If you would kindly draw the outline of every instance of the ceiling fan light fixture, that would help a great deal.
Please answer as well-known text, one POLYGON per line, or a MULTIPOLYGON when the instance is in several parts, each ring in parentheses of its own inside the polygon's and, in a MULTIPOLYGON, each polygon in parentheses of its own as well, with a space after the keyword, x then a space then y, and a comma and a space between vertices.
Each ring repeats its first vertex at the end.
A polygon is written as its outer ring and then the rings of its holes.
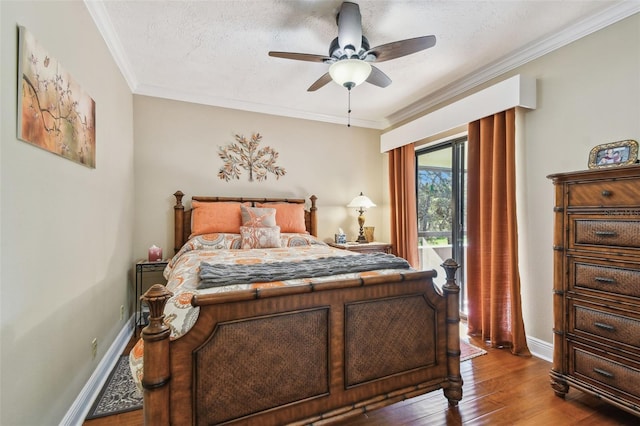
POLYGON ((346 59, 335 62, 329 67, 329 73, 333 81, 340 85, 350 89, 364 82, 369 77, 372 68, 370 64, 360 59, 346 59))

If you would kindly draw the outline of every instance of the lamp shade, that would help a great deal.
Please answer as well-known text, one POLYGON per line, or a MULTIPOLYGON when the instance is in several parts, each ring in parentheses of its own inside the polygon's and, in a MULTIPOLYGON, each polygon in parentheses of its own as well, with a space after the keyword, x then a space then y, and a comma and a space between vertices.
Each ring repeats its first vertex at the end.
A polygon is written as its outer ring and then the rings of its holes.
POLYGON ((357 59, 343 59, 332 64, 329 69, 329 73, 332 79, 338 84, 346 87, 350 89, 364 82, 369 76, 371 72, 371 65, 363 60, 357 59))
POLYGON ((359 196, 355 197, 347 206, 347 207, 358 208, 363 208, 365 209, 377 206, 366 196, 364 196, 362 192, 361 192, 359 196))

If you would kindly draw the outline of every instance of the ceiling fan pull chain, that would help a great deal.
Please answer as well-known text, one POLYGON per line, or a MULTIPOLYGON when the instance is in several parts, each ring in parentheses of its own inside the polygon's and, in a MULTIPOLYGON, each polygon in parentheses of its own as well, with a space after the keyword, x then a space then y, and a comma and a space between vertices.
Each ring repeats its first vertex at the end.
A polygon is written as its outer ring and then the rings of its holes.
POLYGON ((350 127, 350 117, 351 111, 350 98, 351 90, 352 89, 348 88, 348 127, 350 127))

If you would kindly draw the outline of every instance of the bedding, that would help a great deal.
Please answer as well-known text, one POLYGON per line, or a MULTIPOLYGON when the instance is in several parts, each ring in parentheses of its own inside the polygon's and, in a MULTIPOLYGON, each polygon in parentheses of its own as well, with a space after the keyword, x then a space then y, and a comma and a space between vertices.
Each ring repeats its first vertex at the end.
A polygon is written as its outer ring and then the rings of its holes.
POLYGON ((310 278, 344 274, 355 272, 362 272, 380 269, 410 269, 410 264, 405 260, 389 254, 381 253, 369 253, 362 256, 334 256, 294 261, 286 261, 263 264, 225 264, 201 262, 199 276, 200 280, 199 289, 235 284, 269 282, 283 281, 301 278, 310 278))
MULTIPOLYGON (((198 318, 199 308, 191 305, 193 295, 210 294, 242 290, 302 285, 368 276, 391 274, 410 267, 406 260, 390 255, 379 253, 382 257, 333 248, 310 234, 286 233, 280 234, 279 248, 257 248, 245 249, 241 235, 224 233, 201 235, 191 238, 169 262, 164 272, 167 281, 166 288, 174 294, 165 306, 165 324, 170 328, 172 341, 186 334, 198 318), (245 280, 232 279, 233 284, 221 285, 221 280, 215 280, 216 285, 203 285, 200 276, 202 265, 215 264, 231 267, 235 265, 260 265, 264 274, 268 269, 268 265, 294 265, 297 261, 303 264, 327 258, 338 259, 334 266, 340 265, 340 273, 336 274, 319 273, 297 274, 295 278, 257 282, 252 277, 245 280), (370 259, 369 263, 358 264, 363 259, 370 259), (357 269, 361 272, 344 272, 349 269, 357 269), (359 260, 348 261, 344 258, 351 258, 359 260)), ((136 382, 140 386, 143 365, 142 361, 143 343, 141 339, 130 353, 130 365, 136 382)))

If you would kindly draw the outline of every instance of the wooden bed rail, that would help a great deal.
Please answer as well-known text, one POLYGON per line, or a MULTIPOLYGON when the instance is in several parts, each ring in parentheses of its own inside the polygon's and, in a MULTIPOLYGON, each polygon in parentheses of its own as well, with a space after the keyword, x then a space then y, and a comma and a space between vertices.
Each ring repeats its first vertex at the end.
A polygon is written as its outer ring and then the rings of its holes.
POLYGON ((368 276, 333 281, 303 284, 291 286, 274 287, 240 290, 228 293, 219 293, 199 295, 192 296, 191 304, 195 307, 216 304, 245 301, 315 292, 375 285, 385 283, 424 279, 431 279, 436 276, 436 272, 432 270, 428 271, 400 272, 390 275, 368 276))

